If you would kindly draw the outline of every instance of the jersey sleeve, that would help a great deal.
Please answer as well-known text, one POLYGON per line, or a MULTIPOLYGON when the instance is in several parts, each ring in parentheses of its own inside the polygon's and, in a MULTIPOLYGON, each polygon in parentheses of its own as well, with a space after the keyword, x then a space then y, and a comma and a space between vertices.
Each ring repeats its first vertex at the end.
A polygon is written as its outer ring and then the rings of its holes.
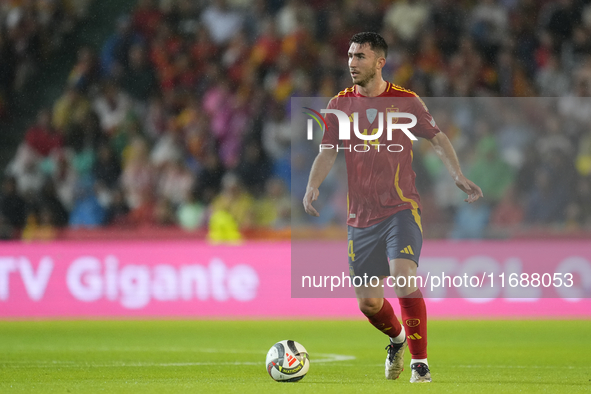
MULTIPOLYGON (((322 144, 332 144, 335 148, 340 145, 339 136, 339 131, 338 118, 333 114, 325 114, 325 118, 327 127, 325 128, 322 140, 322 144)), ((334 97, 330 101, 326 109, 337 109, 337 102, 338 98, 334 97)))
POLYGON ((415 99, 415 114, 417 117, 417 124, 411 131, 415 136, 427 139, 432 139, 440 130, 435 121, 433 117, 429 112, 427 107, 423 101, 417 96, 415 99))

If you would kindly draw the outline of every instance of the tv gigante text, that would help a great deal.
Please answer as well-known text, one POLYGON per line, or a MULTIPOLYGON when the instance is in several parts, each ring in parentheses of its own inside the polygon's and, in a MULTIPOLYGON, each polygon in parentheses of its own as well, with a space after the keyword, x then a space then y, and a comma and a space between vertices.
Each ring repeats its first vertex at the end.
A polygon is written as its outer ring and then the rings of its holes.
MULTIPOLYGON (((370 124, 374 122, 377 116, 378 122, 378 127, 373 129, 369 136, 366 128, 362 133, 359 129, 358 118, 358 113, 354 112, 349 117, 345 112, 334 109, 321 109, 320 113, 308 107, 303 107, 313 112, 304 114, 310 115, 322 129, 322 123, 324 123, 324 129, 328 128, 325 118, 321 114, 332 114, 337 117, 339 126, 339 140, 343 141, 351 139, 351 129, 350 124, 353 123, 353 131, 356 137, 364 141, 363 144, 344 146, 329 144, 319 144, 319 151, 327 149, 345 150, 351 152, 365 153, 370 151, 372 147, 378 151, 385 150, 395 153, 403 151, 403 146, 399 144, 385 144, 377 142, 384 132, 384 114, 376 109, 372 108, 366 110, 366 114, 370 124)), ((409 130, 417 124, 417 117, 411 113, 390 111, 386 113, 386 132, 387 140, 391 141, 394 130, 401 131, 412 140, 416 142, 417 138, 409 130), (399 118, 411 119, 408 123, 398 123, 399 118)), ((308 119, 307 124, 307 140, 313 140, 313 119, 308 119)))

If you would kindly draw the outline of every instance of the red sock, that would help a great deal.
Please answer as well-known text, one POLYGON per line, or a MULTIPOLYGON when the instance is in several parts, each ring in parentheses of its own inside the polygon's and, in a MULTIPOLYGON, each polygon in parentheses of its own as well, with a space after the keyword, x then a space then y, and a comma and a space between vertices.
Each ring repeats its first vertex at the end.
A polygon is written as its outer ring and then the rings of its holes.
POLYGON ((392 307, 390 303, 385 299, 384 299, 382 308, 379 312, 372 316, 368 318, 369 322, 375 327, 390 337, 394 338, 399 335, 402 329, 401 323, 398 320, 395 315, 392 307))
POLYGON ((399 298, 399 303, 401 307, 401 313, 407 337, 409 349, 413 359, 427 359, 427 319, 426 308, 422 294, 418 288, 416 291, 403 298, 399 298))

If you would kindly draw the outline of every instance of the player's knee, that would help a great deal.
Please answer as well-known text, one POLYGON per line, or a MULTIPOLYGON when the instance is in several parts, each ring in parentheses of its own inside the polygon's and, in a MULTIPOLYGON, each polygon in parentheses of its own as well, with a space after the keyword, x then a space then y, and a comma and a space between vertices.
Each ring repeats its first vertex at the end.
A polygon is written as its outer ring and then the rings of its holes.
POLYGON ((394 262, 391 266, 391 274, 394 278, 403 277, 407 278, 412 276, 416 276, 416 263, 412 261, 405 261, 403 262, 394 262))
POLYGON ((379 298, 366 298, 364 299, 358 299, 358 303, 360 311, 366 316, 372 316, 376 314, 381 310, 383 303, 383 299, 379 298))

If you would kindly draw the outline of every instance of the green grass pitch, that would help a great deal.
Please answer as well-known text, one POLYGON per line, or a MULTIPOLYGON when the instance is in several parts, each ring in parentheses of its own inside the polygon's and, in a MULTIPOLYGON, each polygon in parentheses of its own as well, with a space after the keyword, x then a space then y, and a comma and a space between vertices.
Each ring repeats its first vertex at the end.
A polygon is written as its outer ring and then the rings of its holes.
POLYGON ((358 393, 426 392, 431 393, 564 393, 591 392, 591 320, 562 321, 429 321, 429 360, 434 382, 429 384, 409 384, 408 352, 405 370, 398 381, 385 381, 383 367, 387 338, 361 319, 352 321, 97 321, 0 322, 0 393, 195 393, 358 393), (273 382, 265 371, 264 360, 267 351, 277 340, 294 339, 306 346, 311 358, 310 372, 302 381, 295 383, 273 382))

